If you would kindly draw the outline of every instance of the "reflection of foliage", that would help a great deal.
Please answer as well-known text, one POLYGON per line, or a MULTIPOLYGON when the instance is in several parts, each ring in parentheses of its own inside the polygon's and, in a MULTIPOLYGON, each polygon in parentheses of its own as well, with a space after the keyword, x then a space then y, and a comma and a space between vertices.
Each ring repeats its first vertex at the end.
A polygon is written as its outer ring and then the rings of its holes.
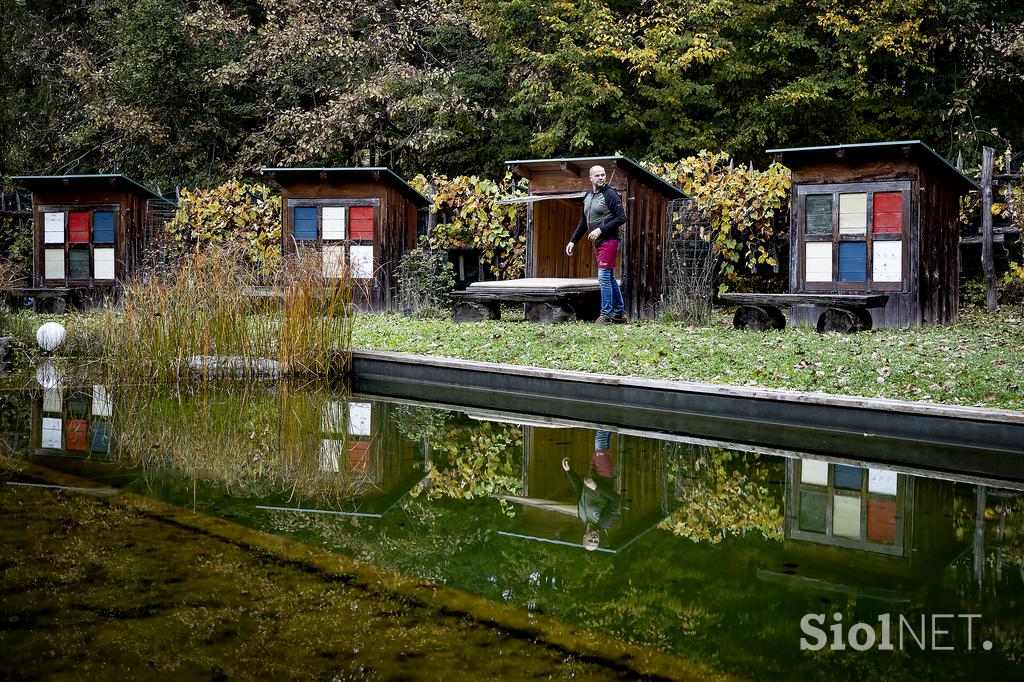
POLYGON ((694 448, 679 455, 670 466, 677 482, 679 509, 660 526, 692 541, 718 543, 730 534, 744 534, 749 531, 758 531, 767 539, 782 540, 784 520, 781 498, 770 487, 771 467, 758 456, 714 448, 694 448))
POLYGON ((458 427, 450 429, 431 441, 433 460, 430 473, 430 485, 426 492, 430 498, 447 497, 466 499, 495 494, 521 494, 521 464, 523 440, 522 428, 516 425, 482 422, 477 426, 470 428, 458 427))
POLYGON ((437 409, 406 405, 397 405, 393 410, 398 431, 404 437, 411 440, 418 440, 422 438, 433 440, 445 433, 453 417, 453 413, 437 409))
POLYGON ((450 296, 455 284, 453 265, 448 261, 446 249, 432 249, 426 237, 421 237, 417 247, 405 253, 400 259, 398 271, 398 284, 401 309, 418 312, 440 311, 450 307, 450 296))

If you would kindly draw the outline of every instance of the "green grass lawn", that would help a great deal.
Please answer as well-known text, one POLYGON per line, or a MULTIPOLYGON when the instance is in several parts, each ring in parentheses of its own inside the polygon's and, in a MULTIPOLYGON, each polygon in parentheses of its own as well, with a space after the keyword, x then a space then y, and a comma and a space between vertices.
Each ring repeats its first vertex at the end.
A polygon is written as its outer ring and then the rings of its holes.
POLYGON ((709 326, 697 328, 655 320, 607 327, 583 323, 548 325, 531 323, 514 314, 501 321, 462 323, 436 318, 409 318, 396 315, 358 315, 353 332, 353 348, 384 350, 619 375, 706 382, 747 386, 1015 409, 1023 409, 1021 388, 1024 384, 1024 321, 1018 308, 990 314, 975 308, 962 310, 958 325, 915 329, 882 329, 850 335, 819 334, 811 328, 792 327, 780 332, 738 332, 731 328, 731 315, 717 308, 709 326))

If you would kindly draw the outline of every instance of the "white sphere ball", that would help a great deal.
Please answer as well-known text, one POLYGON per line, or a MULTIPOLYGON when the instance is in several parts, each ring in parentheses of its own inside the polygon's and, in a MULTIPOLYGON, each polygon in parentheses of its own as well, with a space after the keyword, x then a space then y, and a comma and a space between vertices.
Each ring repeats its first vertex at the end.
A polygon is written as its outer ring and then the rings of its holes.
POLYGON ((36 377, 38 383, 44 388, 50 389, 58 387, 63 383, 63 379, 55 366, 51 362, 47 361, 38 367, 36 377))
POLYGON ((37 331, 36 338, 38 346, 45 351, 51 352, 61 345, 66 337, 66 330, 64 326, 57 322, 47 322, 40 326, 37 331))

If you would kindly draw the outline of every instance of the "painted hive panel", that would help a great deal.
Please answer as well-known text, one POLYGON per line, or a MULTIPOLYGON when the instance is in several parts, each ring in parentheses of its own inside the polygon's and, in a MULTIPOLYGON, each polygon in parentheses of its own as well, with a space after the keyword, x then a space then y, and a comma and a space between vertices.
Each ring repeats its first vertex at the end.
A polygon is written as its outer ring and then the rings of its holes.
POLYGON ((324 245, 322 253, 322 273, 325 278, 339 279, 345 276, 345 259, 344 246, 340 245, 324 245))
POLYGON ((832 256, 833 244, 829 242, 814 242, 805 244, 806 264, 806 282, 832 282, 832 256))
POLYGON ((351 239, 373 240, 374 236, 373 210, 375 209, 371 206, 356 206, 351 208, 349 212, 351 239))
POLYGON ((859 496, 837 495, 833 499, 833 535, 856 539, 860 539, 861 533, 861 501, 859 496))
POLYGON ((344 409, 345 403, 342 401, 326 401, 321 408, 321 430, 325 433, 340 433, 344 431, 344 409))
POLYGON ((346 207, 323 207, 322 212, 323 225, 322 236, 323 240, 341 240, 346 238, 346 207))
POLYGON ((354 402, 349 405, 349 423, 348 434, 358 436, 369 436, 371 428, 371 420, 372 408, 369 403, 354 402))
POLYGON ((352 277, 358 279, 373 279, 373 247, 365 245, 351 245, 350 265, 352 269, 352 277))
POLYGON ((903 221, 902 211, 903 207, 903 197, 902 192, 876 192, 873 196, 873 232, 878 233, 898 233, 902 231, 903 221))
POLYGON ((44 417, 42 420, 41 439, 41 447, 45 448, 62 449, 63 444, 62 440, 63 434, 63 423, 61 419, 44 417))
POLYGON ((902 241, 873 241, 872 280, 878 282, 902 282, 902 241))
POLYGON ((110 244, 114 243, 114 213, 110 211, 96 211, 93 215, 93 242, 97 244, 110 244))
POLYGON ((68 215, 68 241, 71 243, 87 243, 90 241, 89 236, 89 214, 86 212, 70 212, 68 215))
POLYGON ((73 249, 68 251, 68 273, 69 279, 81 280, 90 278, 90 252, 86 249, 73 249))
POLYGON ((839 234, 866 234, 867 222, 867 193, 844 193, 840 195, 839 220, 839 234))
POLYGON ((803 490, 800 495, 799 530, 820 533, 826 533, 827 494, 823 492, 803 490))
POLYGON ((108 422, 100 420, 92 421, 91 430, 92 434, 90 451, 97 453, 108 453, 110 446, 110 426, 108 422))
POLYGON ((864 282, 866 278, 866 242, 840 242, 839 247, 839 281, 846 282, 864 282))
POLYGON ((895 471, 869 469, 868 493, 896 496, 897 492, 898 475, 895 471))
POLYGON ((344 452, 344 441, 340 439, 321 439, 320 464, 321 471, 338 472, 339 468, 340 455, 344 452))
POLYGON ((67 420, 66 449, 71 450, 85 452, 88 448, 88 422, 80 419, 70 419, 67 420))
POLYGON ((66 215, 62 212, 48 212, 44 214, 44 243, 49 244, 63 244, 65 240, 64 221, 66 215))
POLYGON ((317 209, 314 207, 298 207, 294 209, 294 236, 296 240, 317 240, 317 209))
POLYGON ((66 401, 65 410, 66 414, 81 417, 88 415, 88 401, 86 396, 79 392, 75 392, 70 399, 66 401))
POLYGON ((834 471, 834 487, 853 490, 860 490, 862 486, 862 481, 863 469, 845 465, 836 465, 834 471))
POLYGON ((802 460, 801 465, 801 483, 826 486, 828 481, 828 463, 823 461, 815 460, 802 460))
POLYGON ((364 476, 370 474, 370 462, 371 458, 370 443, 365 441, 354 441, 348 443, 348 472, 364 476))
POLYGON ((805 200, 805 228, 806 234, 829 235, 833 233, 832 213, 833 203, 832 195, 808 195, 805 200))
POLYGON ((63 249, 46 249, 44 252, 44 279, 65 279, 65 255, 63 249))
POLYGON ((95 260, 94 278, 98 280, 113 280, 115 277, 115 269, 114 248, 96 248, 94 251, 94 262, 95 260))
POLYGON ((44 412, 56 413, 61 414, 63 407, 63 389, 60 387, 47 388, 43 392, 43 406, 42 408, 44 412))
POLYGON ((107 417, 112 416, 112 401, 109 393, 105 386, 101 385, 94 385, 92 395, 91 414, 94 416, 102 416, 107 417))
POLYGON ((867 540, 878 543, 892 545, 896 545, 897 506, 895 500, 869 498, 867 508, 867 540))

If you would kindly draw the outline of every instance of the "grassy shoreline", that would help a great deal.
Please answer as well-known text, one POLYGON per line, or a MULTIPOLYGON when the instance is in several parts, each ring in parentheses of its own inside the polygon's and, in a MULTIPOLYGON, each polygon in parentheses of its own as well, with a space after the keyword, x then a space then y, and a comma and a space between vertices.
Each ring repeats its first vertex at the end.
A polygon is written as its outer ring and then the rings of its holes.
POLYGON ((781 332, 750 333, 732 330, 730 314, 717 308, 708 327, 695 328, 655 320, 607 327, 584 323, 542 325, 526 322, 519 317, 487 322, 458 323, 436 318, 409 318, 396 315, 357 315, 352 340, 354 349, 385 350, 559 369, 596 372, 616 375, 703 382, 1006 409, 1024 409, 1024 321, 1019 310, 1004 310, 991 314, 974 308, 963 310, 956 326, 913 329, 882 329, 850 335, 819 334, 811 328, 791 327, 781 332))

